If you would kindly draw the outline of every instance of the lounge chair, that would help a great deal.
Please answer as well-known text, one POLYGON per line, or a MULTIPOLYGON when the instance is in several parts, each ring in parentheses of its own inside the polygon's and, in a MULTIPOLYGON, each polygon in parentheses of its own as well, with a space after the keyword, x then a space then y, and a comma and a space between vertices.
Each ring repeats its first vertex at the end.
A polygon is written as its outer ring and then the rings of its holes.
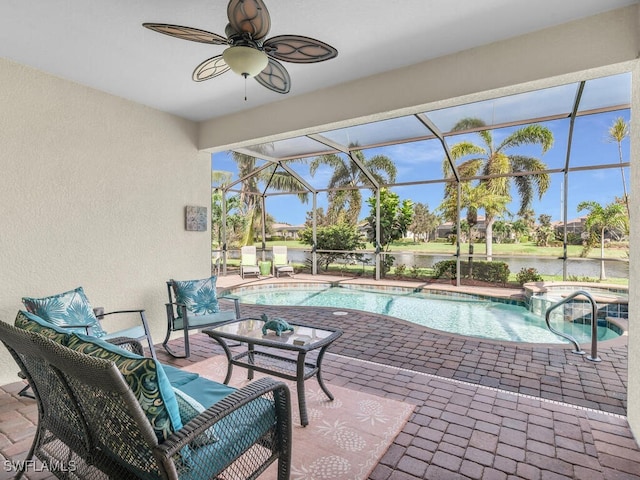
POLYGON ((220 252, 215 252, 212 256, 212 275, 219 276, 221 271, 221 266, 222 258, 220 252))
POLYGON ((273 267, 273 272, 276 277, 281 276, 279 275, 285 273, 290 276, 294 276, 294 270, 290 263, 287 253, 287 246, 273 246, 273 259, 272 263, 273 267))
POLYGON ((244 279, 246 275, 256 275, 259 279, 260 275, 260 270, 258 266, 257 261, 256 246, 242 246, 241 249, 241 258, 240 273, 242 278, 244 279))
POLYGON ((92 336, 107 341, 117 338, 123 337, 147 342, 151 355, 155 359, 156 355, 144 310, 122 310, 107 312, 101 307, 92 308, 81 286, 73 290, 47 297, 36 298, 23 296, 22 301, 27 310, 48 322, 63 328, 70 333, 77 332, 92 336), (140 324, 126 329, 108 332, 103 327, 101 322, 107 315, 122 314, 136 314, 140 315, 140 324))

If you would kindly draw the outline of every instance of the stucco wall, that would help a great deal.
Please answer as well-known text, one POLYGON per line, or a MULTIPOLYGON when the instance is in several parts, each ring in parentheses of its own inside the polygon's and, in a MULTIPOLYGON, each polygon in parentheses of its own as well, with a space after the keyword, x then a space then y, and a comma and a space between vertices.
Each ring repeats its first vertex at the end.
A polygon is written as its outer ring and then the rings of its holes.
MULTIPOLYGON (((628 419, 637 441, 640 443, 640 374, 637 368, 640 363, 640 320, 638 316, 640 301, 640 290, 636 286, 640 284, 640 180, 640 169, 638 165, 640 158, 640 109, 640 62, 637 62, 632 72, 632 102, 633 106, 631 116, 630 133, 631 149, 632 153, 630 203, 631 201, 630 216, 631 231, 630 242, 629 317, 630 321, 629 332, 629 355, 628 359, 629 373, 627 397, 628 401, 628 419)), ((640 25, 640 14, 638 19, 640 25)))
MULTIPOLYGON (((155 342, 161 341, 164 332, 166 291, 164 282, 169 278, 195 278, 207 276, 210 266, 210 232, 187 232, 184 228, 184 206, 189 205, 210 206, 210 161, 196 153, 197 128, 194 123, 0 59, 0 208, 0 319, 12 323, 24 296, 44 296, 83 286, 91 302, 111 310, 122 308, 146 308, 155 342)), ((17 367, 3 345, 0 349, 0 384, 16 381, 17 367)))

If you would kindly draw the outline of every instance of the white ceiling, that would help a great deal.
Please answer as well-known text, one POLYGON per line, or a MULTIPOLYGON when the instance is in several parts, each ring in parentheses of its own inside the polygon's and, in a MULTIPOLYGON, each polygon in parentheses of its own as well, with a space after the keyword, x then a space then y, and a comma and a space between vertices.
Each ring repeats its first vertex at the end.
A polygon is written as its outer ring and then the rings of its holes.
MULTIPOLYGON (((224 47, 186 41, 153 32, 142 27, 143 22, 170 23, 198 28, 224 35, 227 0, 0 0, 0 52, 3 57, 78 83, 192 120, 201 121, 280 100, 285 96, 266 89, 250 78, 246 84, 248 101, 244 100, 245 80, 231 72, 204 82, 191 81, 191 73, 203 60, 222 53, 224 47)), ((284 63, 292 78, 290 97, 386 71, 632 4, 639 0, 302 0, 264 0, 271 15, 272 26, 268 37, 284 34, 306 35, 327 42, 339 50, 338 58, 326 62, 303 65, 284 63)))

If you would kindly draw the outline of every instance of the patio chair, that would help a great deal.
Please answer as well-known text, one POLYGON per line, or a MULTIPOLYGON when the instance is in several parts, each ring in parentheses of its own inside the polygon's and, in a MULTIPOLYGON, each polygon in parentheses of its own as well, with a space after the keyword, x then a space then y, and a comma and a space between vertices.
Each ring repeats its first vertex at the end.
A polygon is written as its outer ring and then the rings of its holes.
POLYGON ((5 454, 5 469, 9 463, 16 466, 15 478, 33 478, 30 463, 37 459, 48 467, 43 478, 95 480, 102 479, 135 480, 196 480, 256 478, 276 461, 278 480, 289 479, 292 441, 290 392, 285 384, 269 378, 263 378, 237 389, 130 352, 141 351, 142 347, 136 340, 130 340, 132 347, 124 350, 99 339, 78 333, 71 334, 28 313, 20 311, 13 326, 0 320, 0 344, 7 348, 32 388, 37 403, 38 421, 32 445, 26 457, 13 461, 5 454))
POLYGON ((239 298, 231 296, 220 297, 234 301, 234 310, 220 310, 216 289, 216 275, 204 279, 181 281, 170 279, 167 283, 167 289, 169 301, 166 305, 167 317, 167 334, 161 346, 174 358, 186 358, 190 357, 189 331, 219 325, 226 322, 240 318, 239 298), (168 345, 172 332, 183 331, 184 345, 184 355, 174 352, 168 345))
POLYGON ((216 252, 212 257, 212 275, 219 276, 221 271, 221 262, 222 258, 218 252, 216 252))
POLYGON ((76 289, 51 296, 41 298, 23 297, 22 301, 28 311, 48 322, 63 328, 71 333, 75 332, 82 333, 108 341, 122 337, 147 342, 152 358, 156 359, 156 354, 144 310, 136 309, 105 312, 103 307, 92 308, 81 286, 76 289), (136 314, 140 315, 140 324, 124 329, 109 332, 104 329, 101 322, 106 316, 118 314, 136 314))
POLYGON ((281 276, 279 275, 285 273, 290 276, 294 276, 294 270, 290 263, 287 252, 287 246, 273 246, 273 259, 272 263, 273 267, 273 272, 276 277, 281 276))
POLYGON ((241 249, 241 258, 240 273, 242 278, 244 279, 246 275, 256 275, 259 279, 260 275, 260 270, 257 261, 256 246, 242 246, 241 249))

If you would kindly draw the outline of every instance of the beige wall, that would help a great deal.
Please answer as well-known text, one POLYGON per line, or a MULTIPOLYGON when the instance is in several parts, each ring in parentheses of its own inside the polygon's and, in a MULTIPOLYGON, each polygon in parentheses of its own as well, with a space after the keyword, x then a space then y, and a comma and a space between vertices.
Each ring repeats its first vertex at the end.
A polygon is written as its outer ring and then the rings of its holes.
MULTIPOLYGON (((111 310, 121 308, 146 308, 155 342, 160 341, 164 332, 166 291, 164 282, 169 278, 195 278, 207 276, 210 266, 210 232, 187 232, 184 228, 184 205, 210 205, 210 162, 197 155, 196 143, 197 127, 193 123, 0 59, 0 264, 0 319, 12 323, 24 296, 44 296, 83 286, 91 302, 111 310)), ((17 367, 4 347, 0 347, 0 384, 16 381, 17 367)))

